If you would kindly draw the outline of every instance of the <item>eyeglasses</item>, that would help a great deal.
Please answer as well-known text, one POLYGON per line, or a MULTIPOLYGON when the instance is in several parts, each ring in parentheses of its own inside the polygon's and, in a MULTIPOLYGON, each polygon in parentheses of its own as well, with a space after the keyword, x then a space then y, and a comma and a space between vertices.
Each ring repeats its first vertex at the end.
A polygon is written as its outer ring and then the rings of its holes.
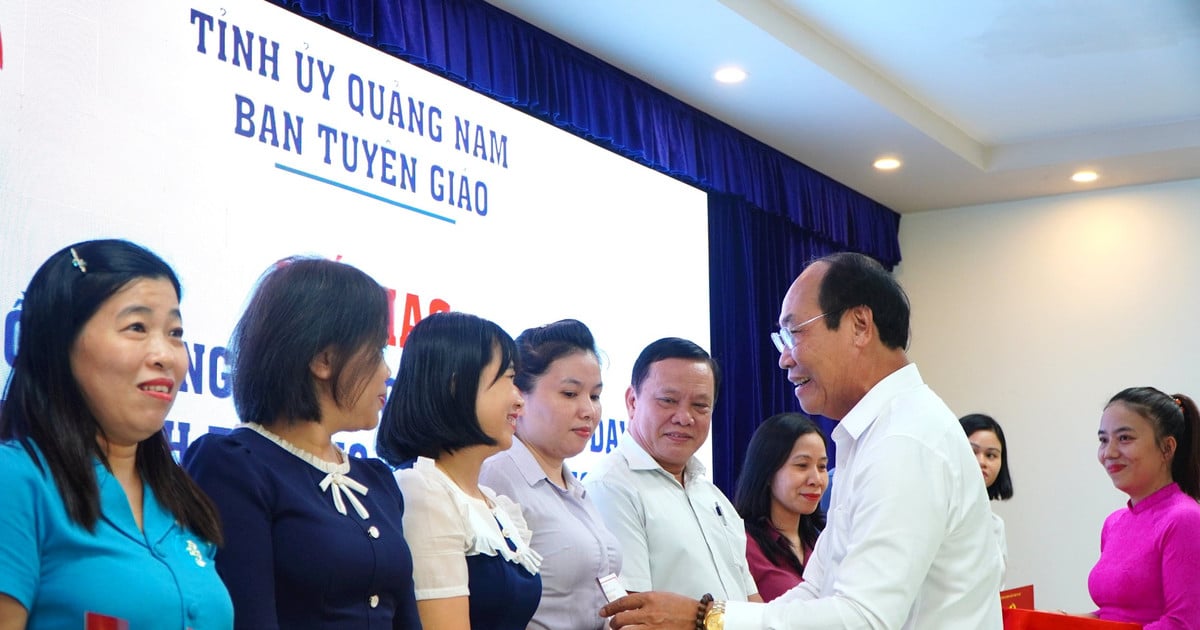
POLYGON ((779 352, 782 353, 794 348, 796 345, 795 333, 799 332, 802 328, 829 314, 827 311, 793 326, 786 328, 782 328, 777 332, 770 333, 770 338, 779 352))

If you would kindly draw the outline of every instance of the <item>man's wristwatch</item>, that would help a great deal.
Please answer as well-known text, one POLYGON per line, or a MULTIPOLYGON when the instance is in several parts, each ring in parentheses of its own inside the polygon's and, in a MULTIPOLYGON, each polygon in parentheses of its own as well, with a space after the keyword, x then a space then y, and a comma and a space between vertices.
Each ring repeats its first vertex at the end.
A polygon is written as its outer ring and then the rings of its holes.
POLYGON ((725 625, 724 621, 726 602, 718 600, 713 602, 712 606, 708 610, 704 617, 704 630, 724 630, 725 625))

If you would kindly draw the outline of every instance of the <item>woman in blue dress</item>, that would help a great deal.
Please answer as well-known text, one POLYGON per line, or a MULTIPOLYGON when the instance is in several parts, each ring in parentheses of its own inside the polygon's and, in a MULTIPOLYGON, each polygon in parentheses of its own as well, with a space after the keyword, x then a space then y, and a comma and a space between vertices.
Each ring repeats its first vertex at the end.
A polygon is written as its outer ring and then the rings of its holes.
POLYGON ((183 381, 188 362, 179 305, 180 284, 173 270, 154 253, 124 240, 80 242, 56 252, 37 270, 24 294, 16 355, 0 414, 0 599, 0 628, 78 628, 92 625, 205 630, 231 628, 233 612, 228 595, 214 567, 213 554, 223 536, 215 507, 176 464, 162 427, 183 381))
POLYGON ((541 596, 540 557, 528 546, 531 537, 518 505, 478 483, 483 460, 511 446, 515 420, 523 402, 514 382, 516 351, 513 339, 493 322, 463 313, 436 313, 422 320, 409 332, 395 382, 379 427, 377 451, 393 465, 413 465, 395 473, 409 506, 403 522, 413 554, 417 604, 424 627, 442 630, 524 630, 534 614, 541 596))
POLYGON ((420 628, 414 597, 411 558, 402 527, 404 503, 388 466, 379 460, 351 458, 334 442, 334 433, 375 428, 386 395, 389 370, 382 357, 387 338, 388 300, 385 289, 363 272, 347 264, 322 259, 294 258, 278 262, 261 280, 234 331, 231 347, 233 399, 243 424, 227 435, 204 435, 187 450, 183 464, 216 503, 226 529, 226 544, 216 555, 216 565, 233 598, 236 627, 257 630, 304 628, 420 628))

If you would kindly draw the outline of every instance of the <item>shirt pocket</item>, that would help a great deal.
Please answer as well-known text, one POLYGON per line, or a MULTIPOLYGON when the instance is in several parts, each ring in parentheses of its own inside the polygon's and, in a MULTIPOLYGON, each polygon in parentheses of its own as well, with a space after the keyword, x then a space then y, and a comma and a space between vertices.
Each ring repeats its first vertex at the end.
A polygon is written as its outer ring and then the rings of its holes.
POLYGON ((736 569, 739 575, 748 571, 744 526, 739 516, 732 507, 711 503, 707 508, 697 508, 700 523, 706 539, 712 547, 717 560, 723 561, 724 566, 736 569))

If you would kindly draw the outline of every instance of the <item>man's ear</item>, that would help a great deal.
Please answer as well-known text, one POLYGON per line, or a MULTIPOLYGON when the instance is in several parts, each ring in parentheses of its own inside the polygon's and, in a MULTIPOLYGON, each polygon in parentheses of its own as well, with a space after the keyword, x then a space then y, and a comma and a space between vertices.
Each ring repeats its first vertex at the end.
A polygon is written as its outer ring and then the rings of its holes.
POLYGON ((861 346, 877 336, 877 329, 876 329, 871 308, 865 305, 860 305, 849 309, 848 313, 855 343, 861 346))
POLYGON ((625 395, 625 400, 627 409, 627 413, 629 418, 633 417, 636 404, 636 393, 635 389, 631 384, 628 388, 625 395))

